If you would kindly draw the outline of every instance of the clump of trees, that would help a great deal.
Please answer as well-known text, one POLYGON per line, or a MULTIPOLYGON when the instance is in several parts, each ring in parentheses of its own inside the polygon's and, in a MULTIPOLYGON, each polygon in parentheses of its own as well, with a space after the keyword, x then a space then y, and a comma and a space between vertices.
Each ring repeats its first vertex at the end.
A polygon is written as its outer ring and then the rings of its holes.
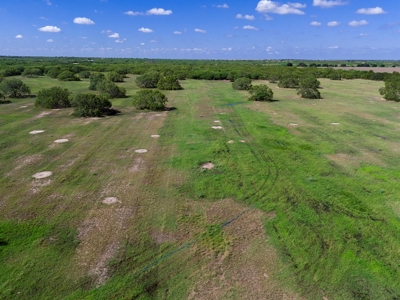
POLYGON ((62 71, 57 77, 58 80, 63 81, 80 81, 80 78, 73 73, 74 72, 68 71, 62 71))
POLYGON ((27 77, 33 78, 34 77, 42 76, 43 74, 42 70, 38 68, 26 67, 22 73, 22 76, 27 77))
POLYGON ((139 88, 156 88, 157 86, 158 81, 160 80, 160 76, 159 72, 153 71, 148 71, 142 75, 137 77, 135 81, 139 88))
POLYGON ((114 98, 122 98, 126 97, 126 89, 122 87, 117 86, 114 82, 107 80, 104 74, 100 73, 94 73, 90 75, 90 79, 89 90, 95 90, 99 92, 100 94, 104 94, 109 98, 113 99, 114 98))
POLYGON ((273 99, 273 91, 268 86, 264 84, 259 84, 261 85, 256 85, 251 87, 249 91, 250 95, 249 100, 252 101, 272 101, 273 99))
POLYGON ((166 96, 164 94, 157 90, 140 90, 133 96, 133 100, 132 102, 135 107, 142 110, 145 109, 156 111, 163 110, 167 109, 165 105, 168 100, 166 96))
POLYGON ((44 89, 38 92, 37 97, 35 101, 35 106, 49 109, 66 108, 71 106, 71 103, 69 97, 72 93, 67 90, 69 89, 63 89, 60 87, 56 86, 48 89, 44 89))
POLYGON ((232 88, 236 90, 250 90, 252 86, 251 81, 251 79, 246 77, 241 77, 241 78, 234 79, 236 80, 232 83, 232 88))
POLYGON ((112 109, 112 104, 109 100, 106 95, 98 95, 89 93, 87 94, 79 94, 75 95, 75 96, 71 102, 71 104, 74 109, 73 115, 77 117, 101 117, 105 115, 115 115, 119 111, 112 109))
POLYGON ((30 88, 20 80, 18 79, 13 78, 11 79, 4 79, 0 84, 0 90, 3 94, 5 97, 14 98, 22 98, 22 97, 30 95, 30 88))
POLYGON ((115 82, 123 82, 124 80, 123 75, 120 74, 116 72, 109 72, 106 77, 108 81, 115 82))
POLYGON ((314 75, 310 74, 310 75, 302 77, 299 81, 299 86, 297 90, 297 94, 301 96, 302 98, 311 99, 320 99, 322 98, 318 88, 320 88, 320 83, 314 75))
POLYGON ((175 76, 173 75, 169 75, 171 76, 164 76, 160 78, 157 84, 157 88, 161 90, 181 90, 183 89, 179 82, 178 78, 175 76))
POLYGON ((84 71, 79 72, 78 76, 82 79, 85 79, 90 78, 91 72, 87 70, 82 70, 84 71))
POLYGON ((293 75, 294 74, 288 74, 280 77, 278 84, 278 87, 283 88, 297 88, 299 85, 299 79, 298 77, 293 75))
POLYGON ((395 74, 385 81, 385 87, 380 88, 379 91, 383 98, 390 101, 400 102, 400 76, 399 74, 395 74))

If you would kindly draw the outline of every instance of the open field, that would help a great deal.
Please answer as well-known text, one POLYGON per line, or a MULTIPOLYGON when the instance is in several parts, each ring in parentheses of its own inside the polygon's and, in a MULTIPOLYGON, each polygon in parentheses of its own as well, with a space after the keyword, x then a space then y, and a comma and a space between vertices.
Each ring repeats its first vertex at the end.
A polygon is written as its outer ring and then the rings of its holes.
MULTIPOLYGON (((277 88, 275 84, 266 83, 273 89, 276 101, 268 103, 247 103, 247 92, 233 90, 228 81, 201 81, 187 80, 181 82, 185 90, 166 92, 169 106, 176 108, 167 112, 139 112, 132 107, 130 98, 112 100, 114 107, 122 111, 121 115, 103 118, 76 119, 71 116, 72 110, 45 110, 34 108, 32 99, 19 99, 0 106, 0 288, 0 299, 337 299, 395 299, 400 296, 400 247, 399 156, 400 150, 399 103, 382 101, 378 90, 384 83, 364 80, 340 81, 321 80, 321 100, 300 99, 294 90, 277 88), (48 178, 34 179, 32 175, 45 171, 54 172, 48 178), (211 169, 202 169, 201 164, 209 162, 215 166, 211 169), (53 143, 58 139, 68 139, 67 143, 53 143), (35 135, 28 134, 34 130, 45 130, 35 135), (147 149, 147 153, 136 153, 137 149, 147 149)), ((57 85, 69 88, 74 93, 87 91, 88 81, 67 83, 47 78, 24 79, 35 95, 42 88, 57 85)), ((132 75, 123 85, 131 96, 137 89, 132 75)))
POLYGON ((400 67, 334 67, 334 69, 350 70, 365 71, 372 71, 376 73, 387 73, 400 72, 400 67))

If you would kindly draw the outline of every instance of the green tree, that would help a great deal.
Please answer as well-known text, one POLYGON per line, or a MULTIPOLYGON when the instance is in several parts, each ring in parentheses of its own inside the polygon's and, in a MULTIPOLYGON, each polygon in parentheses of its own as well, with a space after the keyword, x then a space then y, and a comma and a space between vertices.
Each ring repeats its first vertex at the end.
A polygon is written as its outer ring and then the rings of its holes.
POLYGON ((96 90, 96 87, 98 83, 105 80, 105 78, 104 74, 100 73, 92 73, 89 78, 90 78, 89 90, 96 90))
POLYGON ((18 79, 13 78, 11 79, 6 79, 2 81, 0 85, 0 89, 4 94, 4 95, 9 97, 12 98, 20 98, 26 95, 30 95, 30 88, 20 80, 18 79))
POLYGON ((157 90, 139 90, 133 97, 133 105, 137 108, 143 110, 143 109, 147 109, 155 111, 161 110, 165 110, 165 104, 168 100, 166 96, 164 94, 157 90))
POLYGON ((287 74, 280 77, 278 85, 278 87, 283 88, 297 88, 299 84, 299 78, 291 74, 287 74))
POLYGON ((157 86, 157 84, 160 78, 160 76, 159 72, 154 71, 150 71, 145 73, 141 76, 138 76, 135 81, 139 88, 156 88, 157 86))
POLYGON ((75 75, 76 74, 70 71, 64 71, 58 75, 57 78, 58 80, 63 81, 80 81, 80 78, 75 75))
POLYGON ((117 98, 122 98, 126 97, 126 89, 122 87, 117 86, 116 84, 110 81, 104 80, 98 82, 96 86, 96 90, 101 94, 106 94, 110 99, 117 98))
POLYGON ((385 87, 380 88, 379 91, 382 96, 387 100, 391 101, 400 102, 400 75, 396 74, 395 74, 385 81, 385 87))
POLYGON ((251 81, 252 80, 246 77, 241 77, 241 78, 234 79, 236 80, 232 83, 232 88, 236 90, 249 90, 252 86, 251 81))
POLYGON ((161 77, 158 82, 157 84, 157 88, 161 90, 181 90, 183 89, 179 82, 178 78, 176 76, 172 75, 169 76, 161 77))
POLYGON ((88 93, 90 94, 79 94, 75 95, 75 96, 71 102, 72 107, 74 107, 74 111, 73 115, 79 117, 101 117, 107 115, 115 114, 116 111, 112 109, 112 104, 109 100, 106 95, 98 95, 88 93))
POLYGON ((329 75, 329 78, 332 80, 341 80, 342 78, 341 74, 337 71, 335 71, 333 72, 329 75))
POLYGON ((79 72, 78 76, 82 79, 90 78, 91 72, 87 70, 82 70, 84 71, 79 72))
POLYGON ((71 93, 67 89, 63 89, 60 87, 56 86, 48 89, 44 89, 38 92, 37 97, 35 101, 35 106, 50 109, 63 108, 70 107, 71 105, 69 97, 71 93))
POLYGON ((109 81, 114 82, 122 82, 124 81, 123 77, 124 76, 116 72, 110 72, 106 75, 106 79, 109 81))
POLYGON ((35 68, 27 67, 29 68, 25 68, 22 74, 22 76, 27 77, 35 77, 42 76, 43 74, 42 70, 38 69, 39 68, 35 68))
POLYGON ((272 101, 273 97, 273 92, 267 85, 263 84, 259 85, 252 86, 250 90, 249 91, 250 95, 249 100, 252 101, 272 101))
POLYGON ((48 69, 46 75, 52 78, 56 78, 61 74, 62 70, 58 67, 55 67, 48 69))

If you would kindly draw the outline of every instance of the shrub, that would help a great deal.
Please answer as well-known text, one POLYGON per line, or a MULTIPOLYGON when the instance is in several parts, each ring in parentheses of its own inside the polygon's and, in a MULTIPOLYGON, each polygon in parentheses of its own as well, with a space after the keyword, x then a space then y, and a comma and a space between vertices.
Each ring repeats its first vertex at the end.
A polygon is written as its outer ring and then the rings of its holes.
POLYGON ((71 105, 69 98, 71 92, 68 91, 68 89, 63 89, 60 87, 56 86, 48 89, 44 89, 38 92, 37 97, 35 101, 35 106, 50 109, 63 108, 70 107, 71 105))
POLYGON ((135 81, 139 88, 156 88, 157 86, 157 84, 160 78, 160 74, 158 72, 154 71, 150 71, 145 73, 141 76, 138 76, 135 81))
POLYGON ((342 78, 340 73, 338 72, 332 72, 329 77, 331 80, 341 80, 342 78))
POLYGON ((79 72, 78 76, 82 79, 85 79, 90 77, 91 73, 90 71, 86 70, 79 72))
POLYGON ((64 71, 58 75, 57 78, 58 80, 63 81, 80 81, 80 78, 76 76, 73 72, 69 71, 64 71))
POLYGON ((104 80, 98 82, 96 86, 96 90, 101 94, 106 94, 108 98, 112 99, 115 98, 122 98, 126 97, 126 92, 125 88, 121 87, 119 87, 114 83, 110 81, 104 80))
POLYGON ((321 95, 318 89, 310 88, 305 88, 299 87, 301 88, 298 88, 297 94, 301 96, 302 98, 311 99, 322 99, 321 95))
POLYGON ((178 78, 175 76, 174 76, 170 75, 172 76, 167 76, 160 78, 157 84, 157 88, 161 90, 181 90, 183 89, 179 82, 178 78))
POLYGON ((143 110, 143 109, 147 109, 155 111, 160 110, 165 110, 165 104, 168 100, 164 94, 157 90, 139 90, 133 97, 133 105, 137 108, 143 110))
POLYGON ((400 76, 398 75, 392 75, 385 83, 385 87, 383 87, 379 89, 380 94, 387 100, 398 102, 400 102, 400 76))
POLYGON ((232 84, 232 88, 236 90, 248 90, 252 87, 251 80, 251 79, 244 77, 240 77, 242 78, 237 78, 232 84))
POLYGON ((31 68, 29 67, 27 68, 23 71, 22 76, 27 77, 35 77, 42 76, 43 74, 42 70, 41 70, 37 68, 31 68))
POLYGON ((267 85, 263 84, 260 85, 252 86, 250 90, 249 91, 250 95, 249 100, 252 101, 272 101, 273 97, 273 92, 267 85))
POLYGON ((30 95, 30 90, 28 86, 18 79, 13 78, 11 79, 6 79, 1 82, 0 87, 0 91, 2 91, 5 97, 6 96, 7 96, 11 98, 20 98, 26 95, 30 95))
POLYGON ((109 72, 106 77, 108 81, 115 82, 122 82, 124 81, 123 77, 124 76, 116 72, 109 72))
POLYGON ((112 110, 112 104, 105 95, 98 95, 88 93, 90 94, 77 94, 71 102, 72 107, 74 107, 74 111, 73 115, 79 117, 100 117, 106 115, 111 115, 116 113, 116 110, 112 110))
POLYGON ((89 78, 90 78, 89 90, 96 90, 96 87, 98 83, 105 80, 105 78, 104 74, 100 73, 92 73, 89 78))
POLYGON ((48 76, 52 78, 57 78, 62 72, 63 71, 58 68, 51 68, 53 69, 49 69, 46 74, 48 76))
POLYGON ((292 75, 283 75, 279 80, 278 87, 283 88, 297 88, 299 84, 299 78, 292 75))

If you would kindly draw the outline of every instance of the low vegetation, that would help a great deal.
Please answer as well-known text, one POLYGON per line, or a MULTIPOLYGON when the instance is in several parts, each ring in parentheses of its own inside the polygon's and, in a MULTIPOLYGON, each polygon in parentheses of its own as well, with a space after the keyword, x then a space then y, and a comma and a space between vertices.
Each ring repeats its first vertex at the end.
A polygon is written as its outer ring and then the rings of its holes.
POLYGON ((236 90, 250 90, 252 86, 251 82, 251 78, 241 77, 236 79, 235 80, 232 84, 232 88, 236 90))
POLYGON ((64 89, 60 87, 56 86, 48 89, 44 89, 38 92, 37 96, 35 100, 35 106, 50 109, 55 109, 71 107, 70 99, 69 98, 71 94, 68 89, 64 89))
POLYGON ((166 96, 164 94, 157 90, 140 90, 133 96, 133 100, 132 102, 135 107, 141 110, 146 109, 156 111, 165 110, 166 106, 165 105, 168 100, 166 96))
POLYGON ((252 101, 272 101, 273 99, 273 92, 268 86, 264 84, 259 84, 261 85, 256 85, 252 86, 249 90, 250 95, 249 100, 252 101))
POLYGON ((74 116, 79 117, 101 117, 107 115, 112 115, 116 113, 116 111, 112 109, 112 104, 109 100, 107 96, 103 95, 97 95, 88 93, 88 94, 76 94, 71 102, 71 105, 74 109, 74 116))

